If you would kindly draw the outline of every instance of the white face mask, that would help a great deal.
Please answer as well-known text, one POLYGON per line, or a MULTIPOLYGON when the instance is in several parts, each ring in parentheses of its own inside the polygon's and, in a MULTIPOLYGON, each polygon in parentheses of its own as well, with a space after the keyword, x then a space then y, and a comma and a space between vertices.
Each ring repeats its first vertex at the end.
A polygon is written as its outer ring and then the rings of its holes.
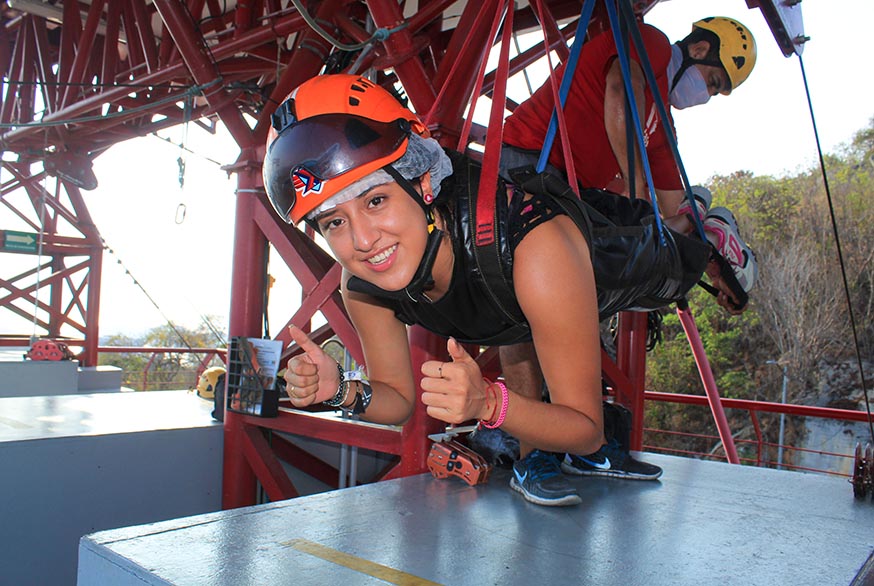
MULTIPOLYGON (((682 109, 706 103, 710 98, 708 88, 700 71, 693 65, 686 69, 676 86, 671 90, 669 98, 670 105, 678 109, 682 109)), ((675 43, 672 47, 672 55, 667 72, 667 78, 670 84, 683 63, 682 49, 675 43)))
POLYGON ((703 104, 709 101, 710 97, 709 89, 702 75, 696 66, 691 66, 684 73, 670 94, 670 105, 678 109, 682 109, 703 104))

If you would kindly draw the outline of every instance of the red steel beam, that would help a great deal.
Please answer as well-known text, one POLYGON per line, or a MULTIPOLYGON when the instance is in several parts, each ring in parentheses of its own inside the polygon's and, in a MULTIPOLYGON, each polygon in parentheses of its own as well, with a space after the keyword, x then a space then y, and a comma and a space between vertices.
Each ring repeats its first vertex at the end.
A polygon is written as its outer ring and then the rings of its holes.
POLYGON ((441 88, 441 99, 428 114, 429 118, 435 121, 438 129, 438 139, 446 146, 455 147, 462 128, 463 115, 475 86, 475 78, 480 64, 492 46, 493 40, 488 38, 494 13, 499 9, 500 0, 486 0, 481 7, 471 3, 467 4, 453 33, 444 56, 439 65, 435 79, 435 85, 441 88))
MULTIPOLYGON (((237 39, 222 43, 210 49, 217 63, 237 54, 273 41, 278 37, 285 36, 301 29, 305 26, 303 19, 297 14, 283 17, 267 26, 263 26, 237 39)), ((54 123, 78 117, 100 109, 107 103, 114 103, 131 93, 131 87, 117 86, 76 102, 65 108, 47 115, 41 121, 48 123, 54 123)), ((135 83, 144 86, 153 86, 165 84, 175 80, 186 78, 188 71, 184 63, 175 63, 165 68, 135 79, 135 83)), ((28 127, 20 127, 0 135, 0 140, 10 147, 27 136, 35 147, 43 148, 45 142, 39 129, 28 127)), ((30 120, 31 118, 18 117, 22 120, 30 120)))
POLYGON ((249 425, 244 428, 244 433, 239 436, 242 450, 246 455, 255 473, 271 502, 275 502, 299 496, 298 492, 286 474, 279 459, 276 457, 264 436, 261 428, 249 425))
POLYGON ((136 26, 134 13, 131 4, 134 0, 122 0, 121 5, 121 25, 125 32, 127 41, 125 44, 131 71, 136 72, 141 72, 145 70, 145 57, 140 43, 138 37, 138 32, 136 26))
MULTIPOLYGON (((139 0, 131 0, 132 11, 134 18, 134 29, 136 33, 136 39, 143 55, 148 73, 153 71, 159 66, 158 53, 158 49, 156 45, 152 30, 151 21, 151 17, 146 8, 146 2, 139 0)), ((128 39, 128 45, 132 41, 128 39)))
POLYGON ((58 97, 60 90, 57 84, 58 79, 52 66, 52 57, 49 45, 45 21, 41 19, 29 19, 32 26, 34 43, 37 54, 35 65, 38 74, 38 78, 47 83, 42 88, 43 100, 47 111, 50 112, 56 109, 58 97))
POLYGON ((644 413, 644 401, 643 397, 645 381, 647 314, 643 312, 622 312, 620 315, 617 354, 617 365, 619 369, 627 377, 628 385, 622 385, 615 389, 618 401, 632 412, 634 420, 631 436, 631 448, 635 450, 641 450, 643 437, 642 424, 644 413))
MULTIPOLYGON (((171 35, 196 83, 202 86, 212 85, 217 79, 217 68, 200 34, 192 26, 190 17, 176 0, 155 0, 155 7, 171 35)), ((228 105, 216 110, 231 134, 241 147, 248 145, 251 140, 251 130, 237 108, 228 105)), ((205 93, 204 98, 212 105, 226 90, 219 84, 213 87, 205 93)))
MULTIPOLYGON (((417 112, 425 112, 430 110, 433 105, 436 93, 432 84, 418 55, 422 48, 414 42, 412 32, 407 28, 398 29, 384 41, 387 56, 417 112)), ((401 6, 394 0, 367 0, 367 4, 374 22, 378 28, 393 29, 405 23, 401 10, 401 6)))
MULTIPOLYGON (((265 142, 269 129, 271 116, 277 107, 293 89, 307 79, 314 76, 323 65, 323 60, 318 53, 323 52, 326 56, 330 49, 328 42, 312 30, 307 28, 299 33, 295 43, 296 50, 291 55, 283 70, 270 93, 268 105, 263 109, 258 118, 255 128, 253 141, 260 145, 265 142)), ((324 20, 330 18, 332 13, 340 11, 341 4, 339 0, 326 0, 320 4, 315 14, 316 18, 324 20)))
POLYGON ((69 2, 63 2, 63 20, 64 24, 61 28, 61 33, 58 68, 59 72, 58 79, 69 83, 70 75, 77 52, 77 47, 81 39, 82 27, 81 17, 78 2, 69 2))
POLYGON ((388 454, 402 454, 404 449, 401 428, 379 425, 346 419, 328 418, 321 414, 284 408, 280 408, 280 416, 276 418, 261 418, 250 416, 243 416, 244 422, 250 425, 256 425, 282 432, 335 443, 348 445, 388 454))
MULTIPOLYGON (((251 164, 238 169, 236 203, 234 245, 231 278, 231 297, 229 329, 229 336, 260 337, 264 305, 265 279, 264 269, 267 249, 267 241, 255 222, 255 214, 262 192, 259 183, 259 170, 251 164)), ((242 415, 228 411, 225 415, 224 434, 224 457, 223 508, 235 508, 255 503, 256 486, 253 468, 240 448, 246 426, 242 415)), ((245 154, 252 156, 251 149, 246 149, 245 154)))
MULTIPOLYGON (((101 19, 105 0, 93 0, 88 13, 85 28, 80 39, 70 71, 63 77, 68 84, 62 93, 62 97, 58 105, 60 109, 70 102, 75 92, 80 92, 84 90, 85 75, 89 61, 92 57, 92 50, 97 34, 97 29, 101 19)), ((81 23, 77 8, 76 20, 81 23)), ((66 2, 65 5, 75 5, 75 3, 66 2)))

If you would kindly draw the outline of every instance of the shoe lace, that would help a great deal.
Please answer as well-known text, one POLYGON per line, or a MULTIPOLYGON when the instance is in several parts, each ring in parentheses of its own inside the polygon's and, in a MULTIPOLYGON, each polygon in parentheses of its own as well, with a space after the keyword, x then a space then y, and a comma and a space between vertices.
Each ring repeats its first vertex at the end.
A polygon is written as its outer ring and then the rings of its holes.
POLYGON ((527 457, 529 474, 530 479, 538 481, 553 477, 561 474, 560 466, 556 458, 550 454, 537 450, 527 457))

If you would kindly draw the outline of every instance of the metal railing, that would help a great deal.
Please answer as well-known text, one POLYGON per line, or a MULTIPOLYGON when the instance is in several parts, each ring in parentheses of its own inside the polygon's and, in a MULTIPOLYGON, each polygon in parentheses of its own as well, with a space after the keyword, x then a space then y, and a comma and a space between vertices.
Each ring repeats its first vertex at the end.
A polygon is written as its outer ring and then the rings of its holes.
POLYGON ((216 361, 226 364, 227 356, 227 350, 222 348, 154 347, 114 346, 100 346, 97 354, 142 354, 150 357, 137 372, 124 371, 123 376, 123 385, 130 386, 139 390, 164 390, 196 387, 199 377, 210 365, 216 361), (173 364, 177 368, 161 372, 165 376, 170 375, 170 380, 155 382, 154 378, 157 373, 157 362, 160 356, 170 354, 190 355, 197 358, 187 360, 185 364, 179 363, 173 364), (153 380, 149 381, 151 373, 153 380))
MULTIPOLYGON (((837 465, 830 469, 816 468, 793 463, 791 454, 814 454, 831 458, 839 462, 851 462, 855 457, 853 452, 842 453, 826 450, 818 450, 770 441, 766 438, 761 425, 760 415, 786 415, 849 422, 868 422, 867 412, 859 411, 748 400, 722 398, 721 403, 726 410, 743 411, 747 413, 753 429, 754 439, 734 438, 741 451, 740 461, 744 464, 822 473, 847 477, 851 475, 835 470, 842 468, 852 469, 851 465, 845 466, 837 465), (774 450, 782 456, 774 460, 767 455, 774 450), (782 458, 784 451, 789 458, 782 458)), ((221 348, 98 347, 100 354, 141 354, 150 356, 140 371, 125 373, 125 384, 132 386, 135 380, 139 382, 140 390, 162 390, 161 385, 165 388, 194 388, 202 372, 217 360, 226 365, 227 350, 221 348), (172 381, 165 383, 150 382, 150 372, 154 380, 156 360, 166 354, 185 354, 199 357, 193 368, 181 368, 175 371, 172 381)), ((719 450, 719 436, 703 433, 644 427, 645 437, 644 450, 682 456, 718 460, 724 460, 725 456, 719 450), (682 438, 695 439, 712 446, 708 451, 670 447, 665 442, 659 442, 658 438, 682 438)), ((709 410, 707 396, 645 391, 644 398, 648 402, 693 405, 709 410)))
MULTIPOLYGON (((726 410, 746 411, 752 425, 754 439, 735 438, 735 443, 740 447, 748 447, 756 456, 740 456, 741 462, 751 465, 773 467, 821 473, 847 477, 852 475, 839 471, 842 467, 852 470, 852 465, 841 466, 855 459, 853 450, 843 453, 795 446, 769 441, 764 437, 760 419, 761 414, 785 415, 838 421, 868 423, 867 412, 851 410, 725 398, 720 401, 726 410), (817 468, 787 462, 781 458, 774 460, 768 458, 767 453, 773 449, 791 454, 815 454, 834 459, 839 464, 829 469, 817 468)), ((720 453, 719 437, 715 435, 645 427, 646 440, 644 450, 701 458, 724 460, 725 456, 720 453), (667 447, 656 440, 660 437, 683 437, 705 441, 714 447, 707 451, 700 451, 667 447)), ((709 409, 707 397, 694 395, 646 391, 644 397, 646 401, 692 405, 709 409)), ((866 438, 860 441, 871 441, 866 431, 866 438)))

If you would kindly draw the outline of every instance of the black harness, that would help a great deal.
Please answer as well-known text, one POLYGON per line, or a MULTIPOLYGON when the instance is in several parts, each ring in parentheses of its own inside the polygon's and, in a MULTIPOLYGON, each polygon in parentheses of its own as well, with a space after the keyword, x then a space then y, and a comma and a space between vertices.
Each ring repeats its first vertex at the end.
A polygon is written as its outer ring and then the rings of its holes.
MULTIPOLYGON (((547 173, 537 174, 532 167, 523 167, 510 172, 516 188, 549 200, 574 221, 589 244, 596 280, 600 320, 625 309, 655 309, 680 300, 699 279, 710 256, 710 245, 666 230, 667 245, 660 245, 651 205, 642 199, 631 200, 602 190, 584 190, 580 200, 563 179, 547 173)), ((452 283, 480 293, 469 296, 478 307, 488 311, 488 324, 465 336, 455 333, 438 318, 428 300, 409 287, 397 292, 385 291, 356 277, 350 278, 347 288, 388 301, 400 320, 409 324, 419 324, 441 335, 453 335, 461 341, 491 346, 511 344, 530 340, 530 328, 516 298, 512 275, 513 261, 507 226, 508 216, 507 185, 499 179, 493 205, 477 206, 481 166, 459 152, 447 151, 453 166, 453 175, 444 183, 440 198, 449 197, 454 206, 459 233, 453 244, 457 262, 463 256, 465 269, 464 284, 452 283), (490 225, 494 238, 477 238, 478 233, 490 225)), ((413 280, 418 285, 429 281, 436 251, 430 244, 413 280)), ((457 309, 446 305, 442 311, 453 312, 457 309)))

